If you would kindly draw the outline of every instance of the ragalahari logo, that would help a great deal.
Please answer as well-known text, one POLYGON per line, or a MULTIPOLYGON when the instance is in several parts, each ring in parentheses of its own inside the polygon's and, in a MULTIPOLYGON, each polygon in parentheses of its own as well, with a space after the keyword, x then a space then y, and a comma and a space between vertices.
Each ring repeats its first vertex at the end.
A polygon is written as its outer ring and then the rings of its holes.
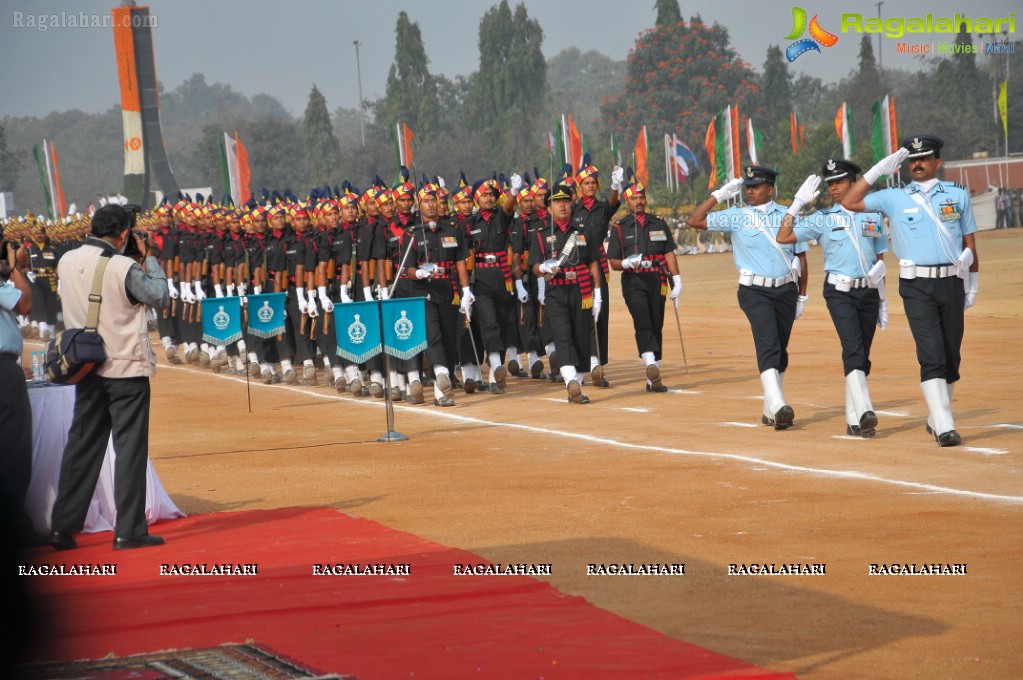
POLYGON ((796 40, 785 50, 786 58, 790 63, 806 52, 811 51, 821 52, 819 45, 830 47, 837 43, 838 37, 822 28, 818 23, 818 14, 814 15, 807 26, 807 12, 799 7, 792 7, 792 31, 783 39, 788 40, 796 40), (801 38, 808 29, 811 38, 801 38))

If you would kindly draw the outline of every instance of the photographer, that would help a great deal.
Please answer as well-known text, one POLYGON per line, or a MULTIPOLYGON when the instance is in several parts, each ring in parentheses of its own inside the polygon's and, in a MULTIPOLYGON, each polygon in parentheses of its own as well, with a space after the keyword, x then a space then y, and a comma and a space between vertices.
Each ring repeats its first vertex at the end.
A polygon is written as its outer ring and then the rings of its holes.
POLYGON ((26 374, 18 363, 23 351, 23 343, 16 316, 18 314, 27 315, 32 309, 32 295, 30 285, 23 273, 28 261, 28 251, 24 246, 17 248, 15 242, 3 242, 0 264, 0 440, 3 444, 0 471, 0 486, 5 526, 15 541, 26 546, 33 543, 32 525, 24 506, 30 479, 32 455, 32 417, 26 383, 26 374))
POLYGON ((58 264, 66 327, 85 327, 94 273, 102 256, 110 258, 103 280, 98 332, 103 339, 107 360, 77 383, 74 415, 62 461, 57 497, 53 508, 50 544, 58 551, 77 547, 74 534, 82 530, 112 431, 114 440, 116 517, 114 549, 150 547, 164 543, 162 538, 149 535, 145 515, 150 397, 149 377, 155 374, 156 362, 147 330, 146 305, 162 310, 169 305, 169 291, 165 275, 155 257, 155 238, 134 232, 134 212, 113 204, 100 208, 92 217, 91 234, 81 247, 63 256, 58 264), (129 256, 133 254, 145 264, 145 271, 129 256))

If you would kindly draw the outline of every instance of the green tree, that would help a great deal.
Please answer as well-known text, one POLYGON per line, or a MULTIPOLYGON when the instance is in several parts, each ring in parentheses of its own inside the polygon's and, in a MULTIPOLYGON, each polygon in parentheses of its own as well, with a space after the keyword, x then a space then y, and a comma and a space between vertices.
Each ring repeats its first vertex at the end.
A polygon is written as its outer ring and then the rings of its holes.
POLYGON ((479 37, 480 66, 471 83, 467 104, 467 116, 470 126, 482 132, 484 137, 493 140, 491 159, 498 167, 523 166, 540 146, 539 136, 536 132, 535 121, 542 108, 547 89, 547 64, 542 53, 543 31, 538 21, 530 18, 524 4, 517 5, 513 14, 507 0, 503 0, 500 4, 489 9, 480 20, 479 37))
POLYGON ((402 11, 398 16, 395 30, 396 38, 395 59, 389 70, 384 98, 375 104, 376 121, 386 128, 400 122, 406 122, 416 135, 417 141, 429 138, 437 130, 438 104, 436 83, 427 66, 428 61, 418 23, 411 22, 406 12, 402 11))
POLYGON ((340 147, 334 133, 324 97, 314 84, 310 94, 302 125, 302 140, 308 169, 312 183, 317 185, 337 181, 339 169, 340 147))
POLYGON ((656 26, 674 26, 683 21, 677 0, 656 0, 655 5, 657 12, 656 26))
POLYGON ((17 180, 22 168, 25 164, 25 153, 19 150, 17 151, 9 149, 7 143, 5 127, 0 123, 0 191, 14 191, 17 184, 17 180))
POLYGON ((728 31, 719 25, 706 26, 697 15, 686 25, 682 22, 669 26, 658 26, 643 33, 627 57, 624 94, 607 98, 602 106, 604 133, 611 132, 620 140, 623 151, 630 149, 642 126, 646 124, 651 147, 649 166, 652 185, 659 186, 657 178, 663 183, 664 171, 657 149, 664 134, 674 132, 697 153, 702 167, 708 167, 703 142, 710 120, 728 104, 738 105, 741 116, 761 116, 759 80, 748 64, 742 61, 731 46, 728 31))

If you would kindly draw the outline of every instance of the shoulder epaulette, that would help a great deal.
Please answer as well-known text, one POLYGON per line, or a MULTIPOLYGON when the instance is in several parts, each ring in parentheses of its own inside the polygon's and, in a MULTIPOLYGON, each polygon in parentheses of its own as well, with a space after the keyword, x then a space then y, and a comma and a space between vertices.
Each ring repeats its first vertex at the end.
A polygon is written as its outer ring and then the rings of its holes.
POLYGON ((957 182, 949 182, 952 186, 956 186, 955 187, 965 191, 968 191, 967 187, 957 182))

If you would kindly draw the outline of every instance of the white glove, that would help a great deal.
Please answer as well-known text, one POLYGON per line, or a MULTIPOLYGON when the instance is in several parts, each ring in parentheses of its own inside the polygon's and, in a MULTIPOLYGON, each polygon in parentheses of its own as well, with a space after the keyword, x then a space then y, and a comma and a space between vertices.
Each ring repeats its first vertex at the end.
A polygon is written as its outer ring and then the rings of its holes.
POLYGON ((329 298, 325 286, 319 286, 317 289, 320 306, 326 314, 333 311, 334 306, 332 302, 329 298))
POLYGON ((805 310, 806 305, 808 300, 808 296, 804 295, 799 295, 797 301, 797 305, 796 310, 795 319, 799 319, 805 310))
POLYGON ((820 177, 816 175, 809 175, 801 186, 797 191, 791 205, 786 212, 794 217, 797 217, 802 207, 813 202, 820 194, 819 187, 822 181, 820 177))
POLYGON ((187 304, 191 304, 196 302, 196 299, 189 284, 185 282, 182 282, 180 290, 180 297, 183 302, 187 304))
POLYGON ((621 265, 623 270, 627 270, 633 268, 633 260, 628 257, 621 259, 621 265))
POLYGON ((247 296, 243 295, 239 295, 240 306, 243 307, 247 307, 247 296))
POLYGON ((545 305, 545 298, 546 280, 542 277, 537 281, 538 287, 538 291, 537 300, 540 305, 545 305))
POLYGON ((26 279, 31 283, 35 283, 37 278, 37 274, 33 271, 29 271, 25 273, 26 279))
POLYGON ((523 186, 523 181, 521 176, 516 173, 511 176, 510 181, 510 187, 513 194, 516 196, 523 186))
POLYGON ((888 305, 887 300, 881 300, 879 310, 877 323, 881 330, 884 331, 889 322, 888 311, 888 305))
POLYGON ((382 301, 386 301, 390 299, 390 292, 386 285, 379 288, 379 299, 382 301))
POLYGON ((307 302, 308 314, 310 318, 317 318, 319 315, 313 291, 309 289, 307 296, 307 302))
POLYGON ((731 180, 716 191, 712 192, 712 196, 716 199, 718 203, 723 203, 732 199, 740 194, 742 185, 742 179, 736 178, 731 180))
POLYGON ((341 285, 339 291, 339 296, 342 303, 350 303, 352 300, 349 294, 347 285, 341 285))
POLYGON ((235 284, 228 284, 226 287, 226 292, 227 296, 235 296, 236 294, 236 288, 235 284))
POLYGON ((517 293, 518 300, 524 304, 529 301, 529 297, 528 292, 525 287, 521 279, 515 281, 515 285, 517 293))
POLYGON ((612 179, 611 187, 613 191, 621 192, 623 186, 624 176, 624 169, 616 165, 611 175, 612 179))
POLYGON ((430 278, 431 274, 430 272, 421 268, 416 269, 416 278, 420 280, 430 278))
POLYGON ((538 269, 541 274, 556 274, 560 268, 554 264, 548 265, 547 262, 542 262, 544 263, 539 264, 538 269))
POLYGON ((304 314, 308 313, 308 304, 306 298, 305 291, 304 287, 297 287, 296 290, 297 301, 299 307, 300 313, 304 314))
POLYGON ((214 284, 215 298, 224 298, 224 292, 222 286, 219 284, 214 284))
POLYGON ((678 310, 680 296, 682 292, 682 280, 681 275, 673 275, 672 282, 673 287, 668 296, 674 303, 675 309, 678 310))
POLYGON ((201 301, 207 298, 200 281, 194 281, 193 284, 195 295, 196 301, 201 301))
POLYGON ((179 299, 179 293, 173 279, 167 279, 169 294, 171 299, 179 299))
POLYGON ((895 152, 884 158, 863 174, 863 178, 870 184, 876 182, 881 176, 892 175, 898 170, 902 163, 909 156, 909 150, 903 147, 895 152))
POLYGON ((968 287, 966 291, 965 304, 965 309, 969 309, 970 307, 974 306, 979 289, 979 272, 969 272, 969 278, 968 287))
POLYGON ((371 287, 367 286, 362 288, 363 296, 363 301, 369 301, 374 299, 371 287))
POLYGON ((247 284, 243 283, 239 283, 237 286, 237 294, 241 297, 246 296, 247 292, 247 284))
POLYGON ((594 320, 598 319, 601 310, 602 304, 602 290, 598 288, 593 290, 593 305, 592 310, 594 320))
POLYGON ((253 294, 256 295, 260 295, 262 292, 261 286, 257 285, 253 287, 253 294))
POLYGON ((475 301, 475 297, 470 288, 466 286, 462 288, 461 294, 460 311, 469 316, 472 305, 475 301))

